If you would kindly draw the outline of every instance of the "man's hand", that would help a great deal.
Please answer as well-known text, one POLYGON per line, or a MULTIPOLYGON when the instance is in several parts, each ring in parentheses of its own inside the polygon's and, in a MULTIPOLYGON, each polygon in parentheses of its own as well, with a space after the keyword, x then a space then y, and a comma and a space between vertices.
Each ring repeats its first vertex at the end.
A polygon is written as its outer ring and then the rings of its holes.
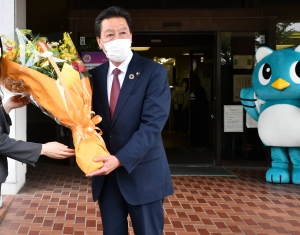
POLYGON ((101 168, 93 172, 86 175, 86 177, 98 176, 103 175, 107 175, 121 165, 120 161, 114 156, 112 155, 108 156, 107 156, 95 158, 94 159, 95 162, 104 162, 104 166, 101 168))
POLYGON ((49 142, 47 143, 42 145, 41 155, 44 155, 54 159, 63 159, 75 156, 75 150, 73 149, 68 148, 68 146, 66 146, 60 143, 56 142, 49 142))

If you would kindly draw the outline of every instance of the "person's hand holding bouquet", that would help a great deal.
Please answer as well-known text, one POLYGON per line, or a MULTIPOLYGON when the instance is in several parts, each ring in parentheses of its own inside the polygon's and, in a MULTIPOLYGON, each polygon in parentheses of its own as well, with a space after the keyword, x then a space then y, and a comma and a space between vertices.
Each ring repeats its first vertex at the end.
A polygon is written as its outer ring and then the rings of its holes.
POLYGON ((70 128, 72 132, 76 155, 76 162, 83 172, 87 174, 99 169, 103 166, 103 162, 94 162, 93 158, 110 155, 101 136, 101 132, 96 126, 101 120, 101 116, 95 116, 91 108, 91 100, 92 92, 89 77, 84 65, 80 59, 71 39, 69 33, 64 33, 64 37, 62 42, 57 42, 49 43, 46 38, 38 37, 32 39, 25 35, 30 35, 30 31, 16 29, 17 43, 8 39, 0 41, 1 51, 2 57, 1 62, 0 81, 3 86, 10 91, 16 94, 22 94, 30 97, 30 101, 41 109, 44 113, 53 118, 60 124, 70 128))

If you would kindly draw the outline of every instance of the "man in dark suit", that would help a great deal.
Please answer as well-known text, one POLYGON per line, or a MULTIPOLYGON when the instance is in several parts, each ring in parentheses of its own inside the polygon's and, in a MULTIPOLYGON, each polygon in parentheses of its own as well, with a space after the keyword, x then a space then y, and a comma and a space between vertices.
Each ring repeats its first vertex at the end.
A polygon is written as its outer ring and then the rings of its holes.
POLYGON ((103 138, 111 155, 97 158, 94 161, 104 161, 104 167, 86 176, 93 176, 92 181, 93 197, 94 201, 98 201, 102 219, 104 235, 128 235, 128 225, 127 216, 130 215, 135 235, 162 235, 164 223, 163 201, 165 197, 173 193, 172 183, 168 164, 161 136, 161 132, 168 118, 171 98, 166 69, 157 63, 142 57, 130 50, 132 39, 132 23, 129 13, 118 7, 110 7, 99 14, 95 22, 95 28, 96 38, 99 46, 105 53, 110 61, 91 70, 93 86, 93 110, 104 119, 99 125, 103 133, 103 138), (116 83, 121 88, 117 99, 115 90, 116 83))

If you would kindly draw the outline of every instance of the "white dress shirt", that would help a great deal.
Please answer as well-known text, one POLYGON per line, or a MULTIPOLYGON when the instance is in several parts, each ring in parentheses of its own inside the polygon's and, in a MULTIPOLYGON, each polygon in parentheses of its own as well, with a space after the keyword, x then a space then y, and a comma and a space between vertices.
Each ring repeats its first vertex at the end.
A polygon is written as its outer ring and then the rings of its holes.
POLYGON ((133 53, 131 50, 130 53, 126 59, 117 67, 110 61, 109 62, 109 66, 107 78, 107 86, 108 102, 110 106, 110 97, 112 84, 113 78, 113 71, 116 67, 117 68, 121 71, 120 72, 118 76, 120 85, 120 91, 125 77, 125 75, 127 71, 128 66, 132 58, 133 54, 133 53))

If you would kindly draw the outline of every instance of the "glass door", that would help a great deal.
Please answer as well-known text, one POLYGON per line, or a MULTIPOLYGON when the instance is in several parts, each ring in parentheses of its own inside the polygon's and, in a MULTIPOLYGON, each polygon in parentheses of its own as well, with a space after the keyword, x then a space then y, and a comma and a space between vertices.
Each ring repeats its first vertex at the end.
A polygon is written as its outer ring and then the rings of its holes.
POLYGON ((215 134, 213 121, 214 105, 213 93, 215 68, 214 67, 214 47, 209 48, 209 47, 204 50, 201 48, 192 47, 190 50, 190 119, 189 126, 190 136, 190 149, 198 151, 213 151, 214 141, 214 134, 215 134))

